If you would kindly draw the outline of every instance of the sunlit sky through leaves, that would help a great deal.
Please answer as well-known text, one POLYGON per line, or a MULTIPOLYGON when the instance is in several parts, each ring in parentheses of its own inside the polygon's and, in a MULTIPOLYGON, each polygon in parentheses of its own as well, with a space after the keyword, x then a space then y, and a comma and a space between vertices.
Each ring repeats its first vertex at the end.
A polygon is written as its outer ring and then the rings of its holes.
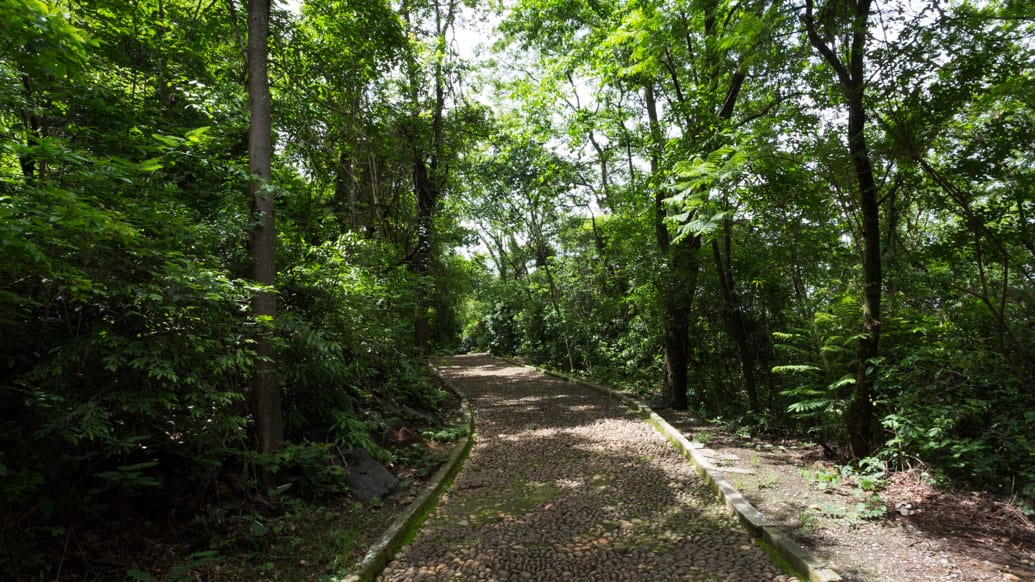
MULTIPOLYGON (((468 60, 474 60, 488 52, 492 27, 492 23, 479 22, 468 14, 463 14, 458 20, 455 30, 455 37, 452 41, 461 58, 468 60)), ((276 6, 286 9, 297 14, 300 13, 300 8, 305 0, 275 0, 276 6)))

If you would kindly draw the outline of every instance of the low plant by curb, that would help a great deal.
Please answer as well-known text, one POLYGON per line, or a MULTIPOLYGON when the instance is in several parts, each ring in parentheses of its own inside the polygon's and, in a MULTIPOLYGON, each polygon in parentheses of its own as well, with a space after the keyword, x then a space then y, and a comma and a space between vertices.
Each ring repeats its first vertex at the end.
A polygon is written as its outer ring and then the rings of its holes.
POLYGON ((358 566, 351 568, 354 572, 330 579, 342 582, 367 582, 375 579, 401 547, 409 543, 425 519, 434 509, 441 495, 448 489, 471 449, 474 441, 474 427, 473 418, 468 401, 460 390, 436 372, 435 376, 445 387, 461 398, 461 410, 469 433, 460 439, 450 457, 436 472, 422 492, 391 524, 377 542, 372 545, 358 566))

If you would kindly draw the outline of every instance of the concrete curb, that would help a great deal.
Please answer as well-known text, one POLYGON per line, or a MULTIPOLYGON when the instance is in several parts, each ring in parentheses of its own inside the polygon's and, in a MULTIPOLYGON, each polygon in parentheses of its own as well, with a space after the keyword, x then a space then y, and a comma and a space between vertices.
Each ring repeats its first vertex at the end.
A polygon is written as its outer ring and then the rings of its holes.
POLYGON ((801 575, 811 582, 836 582, 843 579, 828 565, 821 562, 776 526, 772 524, 753 506, 742 495, 715 467, 699 450, 703 448, 703 444, 690 441, 648 406, 628 395, 606 386, 589 382, 560 373, 532 366, 504 358, 500 358, 512 364, 537 370, 550 376, 587 387, 612 397, 634 410, 643 419, 669 440, 682 455, 688 459, 705 481, 709 484, 726 507, 753 535, 763 540, 768 544, 801 575))
POLYGON ((422 493, 392 523, 378 541, 373 544, 353 573, 332 580, 343 582, 368 582, 374 580, 403 545, 408 542, 407 537, 420 526, 459 471, 474 442, 474 422, 468 400, 462 392, 438 373, 436 369, 432 368, 435 378, 461 399, 461 408, 465 423, 468 427, 468 435, 459 440, 456 447, 445 464, 438 469, 422 493))

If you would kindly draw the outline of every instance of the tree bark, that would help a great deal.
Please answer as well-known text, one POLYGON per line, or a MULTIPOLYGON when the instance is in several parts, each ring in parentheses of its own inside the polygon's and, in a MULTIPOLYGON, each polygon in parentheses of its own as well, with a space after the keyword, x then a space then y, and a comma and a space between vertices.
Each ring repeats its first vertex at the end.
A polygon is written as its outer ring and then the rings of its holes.
POLYGON ((414 188, 417 206, 417 241, 411 264, 412 271, 418 278, 416 292, 414 328, 414 337, 415 345, 422 354, 427 351, 430 340, 429 304, 428 291, 425 280, 430 269, 433 228, 433 214, 438 195, 437 189, 432 183, 428 175, 428 170, 419 151, 416 151, 414 163, 414 188))
POLYGON ((275 374, 272 319, 276 316, 276 297, 272 290, 275 284, 275 222, 273 193, 270 188, 272 173, 272 134, 271 101, 268 74, 268 45, 270 0, 248 0, 248 87, 250 111, 249 138, 249 161, 252 228, 250 234, 250 252, 252 263, 252 279, 268 289, 255 292, 252 298, 252 315, 259 321, 256 348, 258 358, 253 376, 250 397, 259 451, 265 453, 275 452, 280 446, 283 436, 280 386, 275 374))
POLYGON ((856 381, 845 412, 844 420, 850 451, 854 458, 866 457, 872 450, 873 410, 874 360, 878 357, 881 322, 882 274, 879 209, 877 187, 865 134, 867 118, 864 101, 865 83, 865 46, 872 0, 854 0, 848 4, 855 9, 851 25, 851 41, 846 64, 818 33, 813 13, 813 0, 806 0, 805 24, 809 41, 835 73, 848 110, 848 148, 858 184, 862 230, 863 310, 862 338, 859 343, 856 365, 856 381))
MULTIPOLYGON (((431 124, 430 152, 421 147, 422 141, 413 136, 413 175, 417 212, 417 241, 409 263, 414 273, 419 279, 416 290, 414 321, 414 340, 416 348, 423 353, 427 352, 431 336, 429 316, 430 296, 426 279, 430 270, 434 236, 434 218, 436 207, 444 186, 442 163, 445 149, 444 136, 444 120, 446 89, 446 73, 443 61, 447 50, 446 33, 453 25, 457 8, 457 0, 449 0, 444 8, 438 2, 434 2, 436 57, 435 55, 433 85, 434 99, 431 124)), ((412 56, 408 66, 408 72, 414 127, 419 127, 420 105, 418 101, 419 68, 412 56)), ((410 4, 404 1, 401 9, 405 22, 413 28, 410 4)))
POLYGON ((711 243, 719 282, 720 292, 724 302, 723 316, 728 330, 739 352, 742 375, 750 409, 754 412, 760 412, 760 403, 757 378, 755 374, 757 349, 751 340, 748 323, 739 296, 735 290, 730 255, 731 224, 728 219, 724 221, 724 248, 721 252, 718 239, 712 239, 711 243))
POLYGON ((665 222, 667 211, 664 205, 664 192, 657 183, 661 170, 663 144, 653 84, 649 81, 644 88, 644 95, 650 126, 651 141, 650 158, 651 175, 654 183, 654 215, 657 249, 663 262, 658 277, 659 298, 664 315, 663 346, 663 396, 674 409, 685 410, 689 405, 688 392, 689 342, 690 318, 699 266, 696 256, 701 244, 701 237, 694 235, 685 237, 677 243, 673 243, 665 222))

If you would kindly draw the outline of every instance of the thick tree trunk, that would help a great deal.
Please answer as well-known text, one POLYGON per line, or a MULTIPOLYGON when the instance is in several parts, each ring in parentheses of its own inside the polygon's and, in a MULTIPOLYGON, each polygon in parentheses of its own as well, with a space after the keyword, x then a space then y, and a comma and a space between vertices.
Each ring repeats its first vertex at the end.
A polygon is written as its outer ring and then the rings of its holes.
POLYGON ((882 278, 882 263, 880 239, 879 209, 876 184, 864 135, 865 121, 865 112, 862 101, 862 85, 853 88, 849 103, 849 146, 860 189, 860 207, 862 214, 863 263, 864 290, 863 295, 863 336, 860 340, 857 365, 855 390, 846 411, 846 425, 852 456, 859 458, 867 456, 872 449, 873 388, 874 382, 873 361, 879 354, 879 341, 881 322, 882 278))
POLYGON ((666 316, 664 331, 664 360, 665 396, 676 410, 686 410, 689 405, 689 340, 692 306, 695 295, 699 270, 698 255, 701 244, 700 237, 693 236, 669 245, 668 254, 668 271, 660 276, 666 278, 661 288, 666 316))
MULTIPOLYGON (((272 157, 271 98, 269 87, 267 38, 269 30, 270 0, 248 0, 248 87, 250 110, 249 143, 249 169, 252 179, 250 187, 252 222, 253 226, 249 236, 254 281, 271 289, 275 284, 275 227, 273 194, 270 190, 272 157)), ((266 453, 273 452, 280 447, 282 440, 281 394, 273 363, 272 320, 276 315, 276 299, 272 290, 255 292, 252 299, 253 316, 260 322, 256 347, 258 358, 253 377, 250 397, 259 451, 266 453)))

